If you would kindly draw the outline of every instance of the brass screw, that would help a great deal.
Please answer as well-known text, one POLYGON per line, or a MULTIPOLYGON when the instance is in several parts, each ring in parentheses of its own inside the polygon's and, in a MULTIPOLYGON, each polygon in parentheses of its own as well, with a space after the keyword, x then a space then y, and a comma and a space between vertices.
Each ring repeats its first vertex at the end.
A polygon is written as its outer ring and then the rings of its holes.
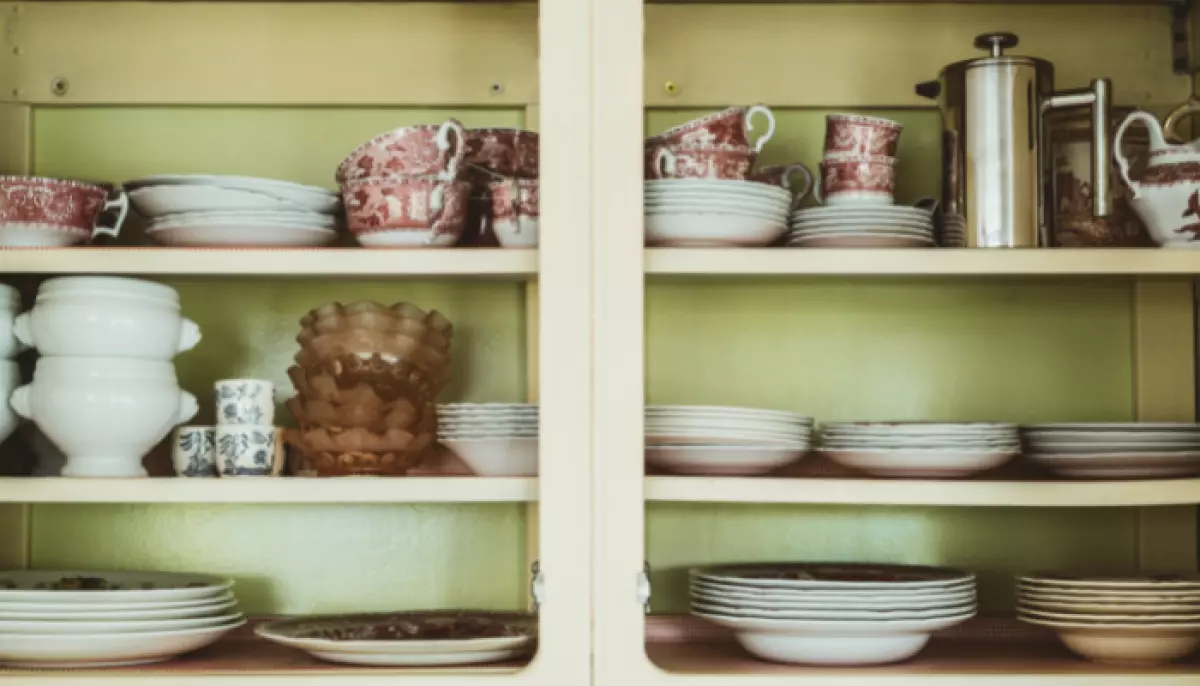
POLYGON ((51 93, 57 96, 64 96, 68 92, 70 84, 66 77, 56 77, 51 81, 50 86, 51 93))
POLYGON ((502 83, 498 82, 493 82, 490 87, 490 91, 492 95, 498 95, 503 93, 504 87, 502 83))
POLYGON ((679 85, 675 82, 669 80, 664 83, 663 89, 666 94, 673 96, 678 94, 680 89, 679 85))

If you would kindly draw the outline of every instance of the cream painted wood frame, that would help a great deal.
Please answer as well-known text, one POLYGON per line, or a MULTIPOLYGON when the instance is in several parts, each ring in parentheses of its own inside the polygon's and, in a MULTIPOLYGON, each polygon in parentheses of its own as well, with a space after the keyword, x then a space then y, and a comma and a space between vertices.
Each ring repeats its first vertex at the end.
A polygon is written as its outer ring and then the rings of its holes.
MULTIPOLYGON (((501 675, 436 670, 402 676, 370 670, 323 674, 170 674, 119 679, 177 683, 354 683, 431 682, 442 686, 496 679, 529 683, 582 684, 591 680, 591 603, 590 488, 592 322, 591 318, 590 153, 592 28, 590 0, 557 0, 540 4, 375 4, 333 3, 1 3, 0 20, 5 22, 0 65, 0 173, 29 173, 32 107, 78 104, 403 105, 525 108, 528 125, 542 132, 541 220, 546 227, 539 251, 515 251, 501 258, 463 254, 462 264, 440 255, 427 261, 348 250, 345 263, 334 268, 309 265, 311 273, 395 275, 470 273, 470 261, 493 273, 538 272, 526 294, 528 399, 542 402, 538 503, 529 505, 526 562, 539 561, 544 580, 539 651, 527 670, 501 675), (404 27, 405 52, 439 63, 454 78, 441 78, 417 68, 396 69, 396 27, 404 27), (263 41, 256 25, 272 23, 272 41, 263 41), (328 39, 337 35, 355 35, 353 46, 328 39), (149 40, 119 40, 119 35, 153 37, 149 40)), ((245 274, 250 261, 212 261, 202 268, 184 266, 184 256, 155 264, 129 251, 114 251, 112 264, 101 264, 82 251, 64 252, 60 261, 48 250, 37 257, 0 260, 0 273, 109 269, 121 273, 245 274)), ((22 567, 28 562, 28 505, 0 505, 0 567, 22 567)), ((44 686, 87 682, 105 677, 87 671, 3 677, 5 683, 32 682, 44 686)), ((307 272, 279 257, 253 273, 287 275, 307 272)), ((265 484, 259 501, 304 499, 293 490, 275 493, 265 484)), ((253 501, 253 494, 240 494, 234 500, 253 501)), ((209 503, 203 493, 187 496, 209 503)))

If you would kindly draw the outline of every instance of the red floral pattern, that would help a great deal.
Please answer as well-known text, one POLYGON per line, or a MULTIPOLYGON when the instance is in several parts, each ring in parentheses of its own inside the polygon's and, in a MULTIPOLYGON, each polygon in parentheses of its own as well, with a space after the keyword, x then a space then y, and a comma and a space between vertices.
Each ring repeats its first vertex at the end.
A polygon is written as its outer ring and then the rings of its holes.
POLYGON ((466 150, 464 143, 465 131, 457 120, 452 119, 440 125, 424 125, 404 127, 382 134, 359 146, 340 165, 335 176, 338 183, 359 179, 406 175, 425 175, 447 173, 455 175, 462 164, 466 150), (445 145, 439 145, 439 138, 445 145))
POLYGON ((733 107, 722 111, 681 124, 647 140, 647 146, 665 144, 675 146, 695 146, 730 145, 750 147, 746 129, 746 117, 749 107, 733 107))
POLYGON ((655 165, 654 178, 676 178, 741 180, 746 178, 757 156, 750 148, 727 145, 723 146, 689 147, 661 146, 656 150, 653 164, 655 165))
POLYGON ((0 222, 39 224, 59 229, 91 235, 97 219, 105 204, 108 192, 104 187, 72 181, 26 177, 0 177, 0 222))
POLYGON ((538 133, 517 129, 472 129, 467 132, 466 157, 467 163, 496 175, 534 179, 539 176, 539 162, 540 140, 538 133))
POLYGON ((433 236, 445 234, 461 235, 466 221, 470 184, 462 181, 450 182, 434 179, 392 178, 377 178, 346 182, 342 189, 348 229, 355 234, 386 230, 430 231, 433 236))
POLYGON ((903 126, 899 123, 885 119, 855 115, 829 115, 826 119, 827 123, 824 150, 825 155, 866 155, 895 157, 903 126))
POLYGON ((827 159, 821 163, 822 179, 821 192, 827 198, 843 193, 880 193, 893 194, 895 185, 895 170, 894 159, 886 158, 882 160, 833 160, 827 159))
POLYGON ((1183 162, 1175 164, 1166 164, 1150 167, 1145 173, 1140 182, 1141 185, 1149 185, 1168 186, 1180 183, 1191 183, 1200 182, 1200 162, 1183 162))
POLYGON ((488 185, 491 201, 492 221, 512 220, 521 217, 539 217, 540 211, 540 203, 539 180, 520 180, 515 179, 507 181, 495 182, 488 185))

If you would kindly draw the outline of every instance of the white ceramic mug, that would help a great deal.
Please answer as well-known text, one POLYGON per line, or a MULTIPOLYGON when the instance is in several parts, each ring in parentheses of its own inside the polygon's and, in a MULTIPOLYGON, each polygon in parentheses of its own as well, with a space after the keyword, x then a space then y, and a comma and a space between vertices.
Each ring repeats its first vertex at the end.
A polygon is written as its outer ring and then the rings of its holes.
POLYGON ((217 424, 246 425, 272 425, 274 418, 274 385, 269 381, 257 379, 228 379, 215 382, 215 394, 217 414, 217 424))
POLYGON ((245 476, 270 476, 278 474, 277 467, 279 460, 276 427, 269 425, 248 425, 220 424, 215 428, 217 462, 219 466, 219 473, 222 477, 245 476))
POLYGON ((211 426, 182 426, 175 431, 172 442, 172 462, 177 475, 183 477, 217 477, 217 468, 215 446, 215 428, 211 426))

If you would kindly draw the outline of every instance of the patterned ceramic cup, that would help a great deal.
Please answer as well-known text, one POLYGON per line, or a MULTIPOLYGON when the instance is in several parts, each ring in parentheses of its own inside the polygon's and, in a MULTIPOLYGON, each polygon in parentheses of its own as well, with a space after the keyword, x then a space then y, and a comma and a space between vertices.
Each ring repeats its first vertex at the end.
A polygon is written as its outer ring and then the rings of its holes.
POLYGON ((216 452, 220 477, 241 476, 269 476, 278 474, 279 458, 276 427, 269 425, 243 425, 228 424, 216 426, 216 452))
POLYGON ((36 177, 0 176, 0 222, 6 229, 0 236, 0 245, 23 247, 58 247, 82 243, 100 235, 117 236, 128 212, 128 198, 122 190, 110 200, 108 187, 76 181, 36 177), (117 217, 111 226, 101 226, 100 220, 106 211, 117 211, 117 217))
POLYGON ((438 174, 448 179, 456 178, 466 153, 465 130, 457 120, 450 119, 439 125, 424 125, 403 127, 379 135, 356 148, 339 166, 335 176, 339 185, 351 180, 385 176, 438 174))
POLYGON ((826 136, 824 147, 825 158, 848 156, 881 156, 894 157, 897 151, 898 143, 903 127, 900 123, 888 119, 852 114, 832 114, 827 116, 826 136))
POLYGON ((538 178, 540 142, 539 133, 517 129, 471 129, 466 132, 466 163, 494 175, 532 179, 538 178))
POLYGON ((770 185, 783 187, 794 193, 794 204, 806 197, 813 187, 814 183, 813 176, 806 166, 800 163, 794 163, 789 165, 774 165, 753 170, 748 176, 749 180, 770 185), (798 189, 792 179, 798 175, 802 180, 798 189))
POLYGON ((453 244, 465 227, 471 184, 465 181, 450 182, 430 177, 386 177, 346 182, 343 186, 343 197, 348 229, 356 235, 382 231, 410 232, 413 236, 412 246, 436 244, 453 244))
POLYGON ((512 179, 507 181, 494 182, 488 185, 491 207, 491 219, 493 231, 502 247, 526 248, 538 246, 538 236, 540 208, 539 181, 526 179, 512 179))
POLYGON ((269 381, 253 379, 230 379, 217 381, 215 385, 215 394, 218 425, 269 425, 273 423, 274 404, 274 385, 269 381))
POLYGON ((666 179, 708 179, 741 180, 745 179, 758 155, 748 147, 730 145, 692 146, 664 146, 659 147, 655 154, 654 166, 655 178, 666 179))
POLYGON ((657 146, 662 145, 681 146, 731 145, 752 148, 754 152, 760 152, 774 134, 775 122, 773 115, 767 107, 760 105, 750 107, 734 107, 690 121, 672 128, 645 141, 647 146, 657 146), (756 130, 755 121, 756 116, 765 120, 766 130, 751 145, 749 134, 756 130))
POLYGON ((177 475, 183 477, 217 477, 217 467, 215 447, 215 428, 211 426, 182 426, 175 431, 172 441, 172 462, 177 475))
POLYGON ((852 204, 871 205, 892 204, 894 198, 896 157, 849 157, 842 159, 827 159, 821 163, 821 182, 813 188, 816 199, 824 205, 848 205, 852 204))

